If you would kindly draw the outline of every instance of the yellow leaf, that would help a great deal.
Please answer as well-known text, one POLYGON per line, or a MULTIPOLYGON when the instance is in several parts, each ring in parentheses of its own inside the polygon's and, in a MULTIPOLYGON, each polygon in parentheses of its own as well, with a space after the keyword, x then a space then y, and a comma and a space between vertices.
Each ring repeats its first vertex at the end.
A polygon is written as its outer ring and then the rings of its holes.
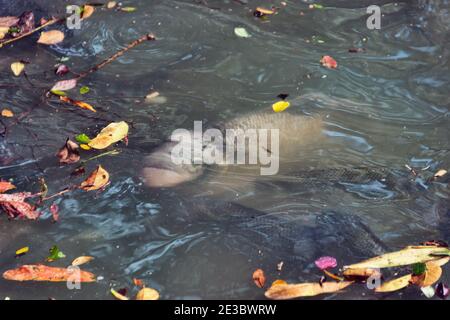
POLYGON ((441 169, 442 170, 438 170, 434 175, 434 178, 439 178, 445 176, 447 174, 447 170, 441 169))
POLYGON ((90 150, 91 148, 89 145, 85 144, 81 144, 79 145, 81 149, 86 150, 90 150))
POLYGON ((411 280, 412 275, 408 274, 399 278, 394 279, 383 283, 382 285, 375 289, 375 292, 390 292, 399 290, 408 286, 411 280))
POLYGON ((56 44, 63 41, 65 36, 64 37, 64 33, 58 30, 49 30, 51 31, 46 31, 41 33, 40 37, 37 42, 41 44, 50 45, 56 44))
POLYGON ((93 6, 88 5, 84 5, 83 8, 82 17, 80 18, 84 19, 88 18, 94 13, 95 9, 93 6))
POLYGON ((274 103, 272 106, 274 112, 281 112, 288 108, 290 105, 290 103, 286 101, 281 101, 274 103))
POLYGON ((113 289, 110 290, 111 293, 116 299, 121 300, 129 300, 129 298, 119 293, 113 289))
POLYGON ((265 292, 265 296, 270 299, 280 300, 285 299, 289 299, 301 297, 308 297, 315 296, 320 294, 337 292, 345 288, 354 282, 350 281, 345 281, 343 282, 325 282, 321 284, 317 283, 288 284, 277 284, 273 285, 265 292))
POLYGON ((432 285, 437 282, 440 278, 442 274, 442 269, 439 265, 439 264, 433 261, 426 263, 426 270, 423 277, 418 277, 416 282, 414 283, 422 287, 427 287, 432 285))
POLYGON ((11 69, 12 71, 15 76, 19 76, 22 72, 25 66, 24 63, 20 62, 15 62, 11 64, 11 69))
POLYGON ((279 280, 275 280, 272 284, 271 286, 282 285, 286 285, 287 283, 286 281, 278 279, 279 280))
POLYGON ((128 128, 129 128, 127 123, 123 121, 119 122, 111 123, 106 127, 102 129, 100 133, 96 137, 90 141, 88 145, 92 148, 97 149, 102 149, 106 148, 112 144, 117 142, 125 138, 128 134, 128 128))
POLYGON ((109 181, 109 173, 99 165, 96 170, 94 170, 86 180, 81 183, 80 188, 86 191, 91 191, 100 189, 104 187, 109 181))
POLYGON ((136 297, 136 300, 158 300, 159 298, 159 293, 155 289, 149 288, 142 288, 138 293, 136 297))
POLYGON ((441 267, 450 261, 450 257, 443 257, 445 258, 441 258, 437 260, 434 260, 433 263, 441 267))
POLYGON ((344 266, 344 269, 371 268, 385 268, 392 267, 409 265, 417 263, 423 263, 429 261, 438 260, 440 259, 432 254, 450 254, 450 248, 445 248, 433 246, 409 246, 402 250, 390 253, 385 254, 363 261, 363 262, 347 266, 344 266))
POLYGON ((117 2, 115 1, 109 1, 107 4, 107 8, 110 9, 114 8, 115 6, 116 8, 117 2))
POLYGON ((5 117, 13 117, 14 115, 12 111, 8 109, 3 109, 1 113, 2 116, 5 117))
POLYGON ((15 254, 16 254, 16 256, 22 255, 28 252, 29 251, 29 247, 28 246, 17 250, 15 254))
POLYGON ((257 11, 263 14, 270 15, 275 13, 275 11, 271 9, 267 9, 262 7, 257 7, 256 10, 257 11))
POLYGON ((91 256, 81 256, 77 258, 72 262, 72 266, 79 266, 89 262, 93 260, 95 258, 91 256))

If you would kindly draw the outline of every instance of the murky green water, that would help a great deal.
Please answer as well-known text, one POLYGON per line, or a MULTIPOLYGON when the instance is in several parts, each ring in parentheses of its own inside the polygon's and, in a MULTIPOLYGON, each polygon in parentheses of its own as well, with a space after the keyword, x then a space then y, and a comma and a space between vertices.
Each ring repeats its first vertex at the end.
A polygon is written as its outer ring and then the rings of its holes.
MULTIPOLYGON (((58 298, 101 299, 110 298, 109 287, 133 289, 132 278, 138 278, 159 291, 164 299, 195 298, 204 299, 263 298, 263 292, 252 284, 251 275, 256 268, 264 269, 270 281, 280 278, 289 282, 316 281, 321 277, 313 262, 322 255, 334 255, 342 265, 372 256, 379 250, 372 245, 381 242, 387 251, 431 239, 449 239, 449 189, 446 183, 425 184, 408 176, 405 164, 419 168, 429 167, 427 175, 449 167, 449 8, 449 1, 433 1, 426 7, 419 1, 321 1, 326 9, 309 10, 304 1, 291 1, 276 15, 265 21, 253 17, 250 10, 258 5, 270 6, 279 2, 251 1, 246 6, 233 1, 206 1, 212 9, 193 1, 125 1, 125 5, 138 7, 134 13, 98 11, 60 45, 49 47, 38 46, 34 36, 0 50, 0 107, 12 109, 16 116, 32 110, 0 140, 0 174, 3 179, 13 178, 18 190, 38 191, 38 177, 45 177, 51 194, 81 180, 69 176, 75 166, 60 166, 54 155, 67 138, 83 132, 93 136, 110 121, 125 120, 131 124, 128 147, 123 147, 120 155, 101 158, 88 164, 87 172, 99 163, 111 173, 111 185, 102 193, 77 191, 55 200, 60 209, 60 222, 53 224, 47 209, 39 221, 8 221, 3 213, 0 220, 0 271, 44 260, 51 246, 57 244, 68 258, 54 262, 54 266, 66 266, 79 255, 92 255, 97 259, 83 267, 104 278, 97 283, 83 285, 81 290, 68 290, 64 284, 17 283, 0 280, 0 298, 58 298), (375 181, 368 183, 327 183, 326 178, 292 183, 285 176, 242 183, 242 177, 230 174, 226 180, 200 179, 182 187, 170 189, 147 189, 139 178, 142 158, 163 141, 172 130, 181 127, 192 128, 194 119, 212 124, 254 111, 268 110, 281 92, 290 94, 291 112, 299 114, 322 114, 325 118, 328 141, 299 156, 292 168, 389 167, 402 186, 392 188, 375 181), (57 57, 69 56, 68 66, 76 72, 81 72, 114 53, 125 44, 151 31, 159 41, 143 44, 81 82, 92 90, 83 97, 74 93, 71 97, 85 100, 97 108, 96 114, 44 99, 42 93, 57 80, 52 70, 57 57), (383 7, 382 30, 372 31, 366 28, 366 6, 379 3, 383 7), (29 79, 12 77, 10 63, 21 59, 31 61, 25 68, 29 79), (157 90, 167 99, 167 103, 148 105, 143 99, 150 90, 157 90), (339 63, 338 70, 328 70, 319 65, 320 56, 331 54, 339 63), (249 209, 223 206, 220 200, 241 204, 268 213, 267 219, 249 219, 260 214, 249 209), (246 39, 235 37, 234 27, 245 27, 252 37, 246 39), (18 259, 14 258, 15 249, 30 245, 30 253, 18 259), (366 53, 348 53, 351 47, 365 47, 366 53), (220 194, 203 195, 206 190, 219 190, 220 194), (285 262, 281 273, 275 268, 280 261, 285 262)), ((377 299, 422 298, 419 290, 413 288, 389 295, 374 295, 362 285, 325 298, 377 299)), ((37 1, 30 9, 61 15, 68 1, 37 1)), ((29 1, 0 1, 1 16, 19 14, 30 6, 29 1)), ((448 266, 444 271, 443 281, 449 281, 448 266)), ((15 120, 2 118, 3 125, 9 125, 15 120)))

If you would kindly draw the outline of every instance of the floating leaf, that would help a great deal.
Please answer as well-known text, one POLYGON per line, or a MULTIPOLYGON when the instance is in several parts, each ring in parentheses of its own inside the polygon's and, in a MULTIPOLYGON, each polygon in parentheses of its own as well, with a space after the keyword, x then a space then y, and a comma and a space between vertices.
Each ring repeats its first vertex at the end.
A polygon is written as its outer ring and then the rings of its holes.
POLYGON ((80 94, 87 94, 90 90, 90 88, 86 86, 84 86, 80 88, 80 94))
POLYGON ((88 144, 91 140, 86 134, 82 133, 83 134, 78 134, 75 138, 78 143, 84 144, 88 144))
POLYGON ((234 29, 234 33, 239 37, 244 38, 248 38, 252 36, 247 32, 247 30, 245 28, 241 27, 237 27, 234 29))
POLYGON ((78 144, 72 141, 68 138, 65 143, 63 147, 58 151, 57 156, 59 158, 59 162, 62 163, 70 164, 78 162, 80 158, 80 155, 78 150, 79 148, 78 144))
POLYGON ((287 101, 281 101, 274 103, 272 106, 273 111, 276 112, 281 112, 288 108, 290 105, 291 104, 287 101))
POLYGON ((3 193, 10 190, 15 189, 15 187, 11 182, 7 181, 0 181, 0 193, 3 193))
POLYGON ((89 142, 89 146, 95 149, 102 149, 106 148, 112 144, 117 142, 125 138, 128 134, 128 128, 129 128, 127 123, 123 121, 117 122, 110 123, 107 127, 103 128, 99 134, 93 139, 89 142))
POLYGON ((18 24, 19 20, 19 18, 15 16, 6 16, 4 17, 0 17, 0 27, 2 27, 9 28, 18 24))
POLYGON ((29 247, 27 246, 22 248, 21 248, 16 251, 15 253, 16 257, 22 256, 23 255, 27 253, 28 251, 29 253, 29 247))
POLYGON ((266 279, 264 273, 262 269, 259 269, 255 270, 252 277, 254 282, 258 287, 263 288, 265 285, 266 279))
POLYGON ((272 286, 281 285, 286 285, 287 283, 286 281, 278 279, 279 280, 275 280, 272 284, 271 286, 274 287, 272 286))
POLYGON ((337 68, 337 63, 335 59, 330 56, 326 55, 321 58, 320 62, 322 65, 323 66, 327 68, 333 69, 337 68))
POLYGON ((319 269, 324 270, 329 268, 333 268, 337 266, 337 261, 334 257, 326 256, 325 256, 320 258, 315 261, 315 264, 319 269))
POLYGON ((54 91, 66 91, 74 88, 77 84, 77 79, 71 79, 67 80, 62 80, 57 82, 51 89, 52 93, 54 91))
POLYGON ((385 292, 391 292, 396 291, 402 289, 406 287, 410 284, 411 278, 411 274, 410 274, 394 279, 383 283, 383 284, 375 289, 375 292, 380 292, 378 293, 385 292))
POLYGON ((87 282, 96 282, 95 277, 92 273, 84 271, 71 268, 63 268, 51 267, 40 264, 35 265, 24 265, 16 269, 9 270, 3 273, 3 278, 7 280, 20 281, 39 281, 62 282, 72 281, 87 282))
POLYGON ((107 185, 109 181, 109 173, 100 165, 98 165, 98 166, 90 175, 86 180, 81 183, 80 188, 86 191, 91 191, 100 189, 107 185))
POLYGON ((426 267, 425 263, 417 263, 413 265, 413 274, 416 275, 420 275, 424 274, 426 270, 426 267))
POLYGON ((111 293, 116 299, 121 300, 129 300, 129 298, 113 289, 110 290, 111 293))
POLYGON ((275 10, 271 9, 267 9, 262 7, 257 7, 253 13, 254 16, 260 18, 261 18, 267 15, 271 15, 275 13, 275 10))
POLYGON ((136 11, 136 8, 134 7, 124 7, 120 8, 121 11, 128 12, 132 12, 136 11))
POLYGON ((422 287, 421 290, 424 295, 428 298, 432 298, 435 294, 435 289, 431 286, 427 286, 429 287, 422 287))
POLYGON ((51 90, 50 92, 55 95, 60 96, 65 96, 67 95, 66 92, 58 90, 51 90))
POLYGON ((11 69, 13 73, 16 77, 19 76, 22 72, 25 66, 25 64, 21 62, 15 62, 11 64, 11 69))
POLYGON ((109 1, 107 4, 107 8, 109 9, 113 9, 115 6, 116 8, 117 2, 115 1, 109 1))
POLYGON ((62 42, 64 39, 64 33, 58 30, 52 30, 48 31, 42 32, 37 42, 41 44, 50 45, 56 44, 62 42))
POLYGON ((66 96, 60 96, 60 100, 64 102, 72 104, 81 108, 87 110, 94 112, 96 112, 96 111, 93 107, 93 106, 85 102, 72 99, 66 96))
POLYGON ((80 144, 80 148, 87 151, 87 150, 91 150, 91 147, 87 144, 80 144))
POLYGON ((367 268, 384 268, 400 266, 410 265, 421 262, 425 262, 439 259, 434 255, 438 254, 442 256, 448 254, 450 254, 450 250, 448 248, 444 248, 432 246, 409 246, 404 249, 396 252, 389 253, 366 260, 360 263, 355 264, 347 266, 344 266, 344 269, 367 268))
POLYGON ((56 204, 52 204, 50 207, 50 211, 52 215, 53 222, 57 222, 59 219, 59 208, 56 204))
POLYGON ((40 216, 39 212, 35 211, 35 207, 30 204, 25 202, 25 199, 35 196, 28 192, 21 192, 23 193, 5 194, 0 194, 0 208, 4 210, 9 217, 12 218, 18 217, 20 218, 24 217, 28 219, 35 220, 40 216))
POLYGON ((276 300, 297 298, 300 297, 308 297, 315 296, 320 294, 331 293, 337 292, 347 287, 353 283, 352 281, 345 281, 343 282, 333 282, 313 283, 289 284, 279 284, 273 285, 265 292, 265 296, 270 299, 276 299, 276 300))
POLYGON ((64 64, 59 64, 56 69, 55 72, 56 75, 61 76, 65 75, 66 74, 70 71, 68 66, 67 66, 64 64))
POLYGON ((14 114, 11 110, 7 109, 3 109, 1 112, 1 115, 4 117, 13 117, 14 115, 14 114))
POLYGON ((59 248, 55 245, 49 250, 50 254, 47 258, 46 261, 51 262, 67 257, 66 256, 61 250, 60 252, 59 248))
POLYGON ((421 287, 427 287, 432 285, 437 282, 440 278, 442 274, 442 270, 440 266, 433 261, 425 263, 425 267, 423 273, 419 274, 414 273, 412 276, 411 282, 421 287))
POLYGON ((310 4, 309 7, 311 9, 323 9, 324 7, 323 5, 317 4, 310 4))
POLYGON ((150 288, 143 288, 138 292, 136 296, 136 300, 158 300, 160 296, 158 292, 154 289, 150 288))
POLYGON ((86 19, 88 18, 94 13, 95 9, 93 6, 89 5, 84 5, 82 11, 81 19, 86 19))
POLYGON ((87 263, 93 260, 95 258, 91 256, 80 256, 73 261, 71 265, 74 266, 79 266, 87 263))
POLYGON ((144 287, 144 284, 142 280, 135 278, 133 278, 133 282, 136 286, 140 287, 144 287))
POLYGON ((445 176, 447 174, 447 170, 442 169, 440 170, 439 170, 435 173, 433 177, 435 178, 439 178, 445 176))

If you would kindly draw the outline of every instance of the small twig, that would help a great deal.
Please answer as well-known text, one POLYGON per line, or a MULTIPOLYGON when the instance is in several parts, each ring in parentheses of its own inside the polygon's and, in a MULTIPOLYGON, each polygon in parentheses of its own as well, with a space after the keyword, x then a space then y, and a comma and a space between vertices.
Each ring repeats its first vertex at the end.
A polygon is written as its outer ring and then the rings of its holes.
POLYGON ((64 19, 52 19, 38 27, 34 29, 15 38, 9 39, 0 43, 0 48, 1 48, 5 45, 9 44, 16 41, 28 36, 46 27, 64 19))
POLYGON ((76 78, 76 79, 80 79, 85 77, 91 73, 92 73, 102 68, 106 65, 112 62, 121 56, 127 51, 135 47, 145 41, 152 41, 156 40, 154 35, 150 33, 145 35, 138 39, 130 43, 124 48, 120 50, 110 57, 104 60, 98 64, 86 71, 79 74, 76 78))
POLYGON ((74 190, 78 188, 78 186, 70 186, 72 187, 68 187, 52 195, 42 198, 42 201, 45 201, 62 195, 66 193, 74 190))
POLYGON ((116 155, 120 153, 121 152, 115 149, 114 150, 108 151, 98 155, 92 157, 82 161, 80 163, 83 165, 89 161, 94 160, 107 155, 116 155))

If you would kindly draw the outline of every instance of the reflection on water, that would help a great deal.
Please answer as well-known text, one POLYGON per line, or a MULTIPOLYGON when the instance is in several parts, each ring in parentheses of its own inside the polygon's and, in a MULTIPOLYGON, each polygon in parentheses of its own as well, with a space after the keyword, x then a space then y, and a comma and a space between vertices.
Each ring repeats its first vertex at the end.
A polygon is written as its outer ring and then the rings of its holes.
MULTIPOLYGON (((447 183, 433 183, 410 176, 404 165, 428 169, 427 175, 449 166, 448 142, 450 53, 449 1, 370 1, 323 1, 324 10, 310 10, 303 1, 292 1, 278 14, 265 21, 254 18, 249 10, 257 5, 271 5, 270 1, 249 1, 248 7, 233 1, 208 0, 211 9, 194 1, 134 1, 126 3, 139 9, 132 13, 99 11, 83 23, 81 30, 73 30, 62 44, 48 48, 34 45, 30 38, 0 50, 0 92, 2 103, 17 115, 32 110, 0 143, 0 174, 2 178, 13 178, 19 190, 38 190, 38 177, 44 176, 52 193, 73 183, 70 166, 60 167, 54 155, 66 138, 82 132, 93 135, 108 122, 120 119, 132 123, 128 146, 119 155, 97 159, 111 174, 111 184, 104 192, 96 194, 79 192, 54 200, 60 208, 60 222, 53 224, 47 211, 38 222, 0 220, 0 272, 19 264, 42 261, 51 245, 56 244, 72 259, 80 255, 96 256, 88 269, 105 278, 97 284, 83 286, 83 290, 68 291, 64 285, 10 283, 0 279, 0 298, 109 298, 109 285, 132 288, 132 278, 138 278, 160 291, 163 298, 262 298, 262 292, 253 286, 250 275, 259 266, 269 274, 291 282, 319 280, 313 262, 320 255, 334 255, 343 265, 388 250, 435 238, 449 240, 449 191, 447 183), (249 112, 267 111, 280 92, 290 93, 291 113, 323 116, 326 123, 327 142, 298 155, 298 159, 288 165, 296 172, 307 172, 311 169, 371 167, 389 169, 390 180, 351 181, 330 179, 330 174, 284 175, 255 180, 231 171, 221 179, 214 179, 220 170, 208 167, 206 176, 175 189, 146 189, 139 176, 142 158, 162 142, 173 129, 181 127, 191 128, 195 119, 210 125, 235 118, 249 112), (56 80, 51 71, 57 57, 69 56, 68 66, 75 71, 83 71, 121 48, 125 44, 148 32, 154 32, 159 41, 138 46, 118 60, 82 81, 92 90, 83 99, 100 111, 95 115, 43 99, 42 91, 56 80), (383 5, 382 31, 370 31, 365 26, 365 6, 376 3, 383 5), (33 87, 23 78, 12 78, 9 64, 20 59, 30 60, 26 70, 33 87), (150 90, 157 90, 168 99, 164 104, 147 104, 143 98, 150 90), (324 54, 331 54, 340 63, 337 70, 323 69, 318 62, 324 54), (18 260, 13 259, 15 250, 26 245, 31 247, 30 253, 18 260), (237 38, 233 31, 235 27, 245 27, 252 38, 237 38), (350 47, 365 47, 366 53, 348 53, 350 47), (284 260, 283 272, 276 272, 276 264, 284 260)), ((38 16, 63 13, 66 1, 36 1, 32 6, 38 16)), ((19 14, 30 5, 28 1, 0 1, 1 16, 19 14)), ((378 298, 361 287, 330 298, 378 298)), ((409 289, 388 298, 419 298, 419 293, 409 289)), ((54 263, 61 266, 68 264, 68 259, 54 263)))

